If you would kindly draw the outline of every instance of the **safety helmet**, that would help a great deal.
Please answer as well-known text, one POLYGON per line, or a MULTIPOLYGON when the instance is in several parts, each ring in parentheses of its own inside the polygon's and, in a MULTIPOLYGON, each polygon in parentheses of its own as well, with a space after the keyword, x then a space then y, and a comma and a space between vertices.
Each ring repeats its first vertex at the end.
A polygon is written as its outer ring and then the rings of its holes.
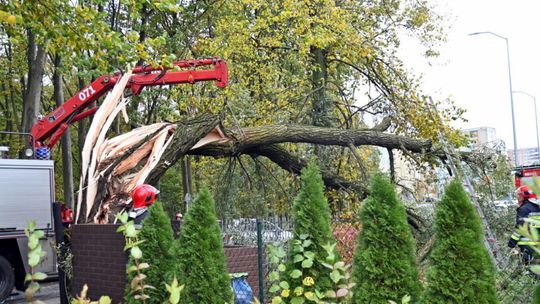
POLYGON ((156 199, 159 192, 156 188, 150 185, 146 184, 141 184, 135 188, 132 192, 133 208, 137 209, 138 208, 148 207, 154 203, 156 199))
POLYGON ((524 185, 522 186, 520 186, 516 191, 518 197, 518 201, 520 204, 525 200, 532 199, 536 199, 537 197, 536 195, 528 186, 524 185))

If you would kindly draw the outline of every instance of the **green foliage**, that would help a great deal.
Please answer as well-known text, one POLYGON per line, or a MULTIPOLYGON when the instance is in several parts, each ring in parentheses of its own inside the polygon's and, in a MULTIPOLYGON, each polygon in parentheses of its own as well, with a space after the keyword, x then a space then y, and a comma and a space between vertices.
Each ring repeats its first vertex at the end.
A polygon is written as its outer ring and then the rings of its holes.
POLYGON ((481 222, 459 180, 456 179, 449 184, 441 201, 437 206, 435 229, 435 240, 431 256, 432 264, 428 271, 427 281, 428 287, 425 297, 426 303, 497 303, 494 273, 494 269, 487 251, 483 245, 483 235, 481 222))
POLYGON ((159 187, 160 191, 159 198, 162 206, 169 218, 174 218, 175 214, 179 212, 185 213, 184 206, 184 199, 182 195, 183 191, 182 186, 181 170, 180 170, 178 165, 175 165, 166 171, 166 172, 160 181, 159 187))
MULTIPOLYGON (((443 38, 441 20, 428 1, 344 1, 278 0, 227 0, 220 5, 206 1, 79 1, 57 0, 42 1, 0 0, 0 36, 4 42, 0 47, 0 74, 3 79, 0 102, 0 130, 19 131, 26 75, 31 71, 27 61, 29 31, 35 35, 36 41, 46 47, 47 55, 45 78, 50 77, 53 71, 50 59, 60 55, 65 63, 61 69, 66 99, 101 74, 113 72, 135 62, 146 64, 170 63, 173 59, 219 56, 228 61, 232 80, 228 88, 217 95, 213 83, 145 89, 140 96, 132 100, 128 109, 131 124, 119 126, 121 132, 137 125, 166 120, 175 121, 203 111, 222 112, 226 95, 229 114, 224 119, 224 124, 246 126, 273 123, 308 123, 319 120, 348 129, 364 128, 363 116, 368 113, 380 113, 376 119, 386 116, 393 118, 398 133, 435 139, 434 130, 461 116, 460 110, 441 102, 441 116, 429 115, 424 102, 429 98, 420 91, 419 79, 406 70, 397 54, 403 32, 415 37, 430 55, 443 38), (366 92, 362 99, 373 101, 358 108, 358 91, 366 92), (368 84, 373 90, 360 90, 368 84), (7 23, 8 17, 16 17, 7 23), (313 111, 318 106, 321 111, 313 111)), ((247 162, 246 173, 251 174, 250 191, 244 191, 246 177, 237 173, 231 184, 240 191, 231 191, 227 201, 219 200, 217 208, 240 216, 252 216, 260 212, 273 211, 266 202, 278 205, 278 213, 283 214, 289 211, 291 200, 285 195, 296 182, 291 176, 270 167, 261 182, 256 180, 257 166, 247 162), (280 187, 284 191, 266 191, 280 187)), ((352 180, 363 180, 363 168, 377 168, 377 150, 371 147, 356 148, 364 163, 359 165, 345 148, 331 148, 331 159, 324 163, 334 173, 352 180)), ((222 184, 221 176, 194 170, 194 181, 209 185, 222 184)), ((42 115, 51 109, 52 83, 44 81, 42 93, 42 115)), ((297 154, 311 153, 310 148, 297 144, 290 144, 286 148, 297 154)), ((72 133, 74 162, 78 163, 77 135, 72 133)), ((165 210, 173 209, 176 197, 163 200, 165 210)), ((171 185, 178 176, 167 176, 161 182, 171 185)), ((347 200, 358 203, 358 199, 344 195, 335 201, 347 200)), ((56 187, 60 199, 62 187, 56 187)))
POLYGON ((293 240, 291 245, 295 254, 293 258, 293 263, 287 263, 289 266, 282 262, 286 255, 285 251, 280 247, 275 247, 271 245, 268 247, 270 264, 274 269, 269 275, 269 280, 271 284, 269 291, 273 295, 272 304, 287 303, 302 303, 306 302, 327 303, 348 303, 351 295, 350 288, 354 285, 349 282, 350 276, 349 266, 339 259, 335 245, 324 245, 322 246, 326 252, 326 257, 322 259, 309 249, 316 245, 305 235, 301 235, 299 240, 293 240), (310 274, 314 273, 310 269, 319 266, 324 267, 324 272, 318 274, 319 276, 315 277, 310 274), (331 283, 331 287, 325 286, 323 278, 330 279, 331 283), (300 285, 292 284, 296 281, 301 281, 300 285))
POLYGON ((129 252, 131 264, 127 270, 127 274, 130 279, 129 286, 130 290, 129 295, 135 300, 146 304, 150 297, 147 293, 147 289, 155 289, 155 287, 145 284, 145 280, 147 276, 142 271, 150 267, 149 263, 142 262, 143 253, 139 246, 145 241, 139 239, 140 230, 136 229, 133 221, 130 221, 127 213, 123 212, 115 216, 122 224, 117 230, 117 232, 122 232, 125 238, 126 245, 125 245, 124 250, 129 252))
POLYGON ((99 300, 100 301, 93 301, 87 298, 88 287, 85 283, 84 285, 80 295, 77 296, 72 299, 71 304, 111 304, 112 302, 109 296, 101 296, 99 300))
POLYGON ((222 303, 231 302, 233 298, 229 276, 226 269, 226 263, 220 231, 215 212, 214 202, 209 190, 205 187, 201 191, 186 214, 183 222, 179 240, 174 255, 178 262, 180 283, 186 286, 180 297, 180 302, 184 304, 193 303, 222 303))
POLYGON ((534 294, 532 302, 532 304, 540 304, 540 284, 537 284, 535 290, 534 289, 534 294))
POLYGON ((166 288, 169 293, 169 296, 167 300, 168 302, 166 303, 174 304, 178 304, 180 300, 180 295, 183 289, 184 289, 184 285, 179 285, 176 277, 175 275, 171 283, 171 285, 167 284, 166 283, 166 288))
POLYGON ((44 252, 40 243, 40 239, 44 236, 44 231, 40 230, 36 230, 36 221, 30 221, 25 229, 25 234, 28 239, 28 265, 30 269, 29 273, 26 274, 25 281, 28 285, 25 292, 26 301, 30 303, 34 303, 34 295, 40 290, 40 286, 38 282, 43 280, 47 278, 47 274, 40 272, 36 272, 35 268, 41 263, 46 255, 46 253, 44 252))
MULTIPOLYGON (((327 254, 322 245, 335 243, 332 233, 331 228, 330 210, 323 191, 323 183, 320 171, 314 159, 311 159, 306 168, 302 169, 301 178, 301 190, 294 202, 292 215, 294 220, 293 239, 290 246, 288 256, 289 258, 287 268, 291 269, 295 269, 295 257, 298 253, 295 243, 302 243, 307 242, 312 245, 308 246, 315 256, 311 260, 315 259, 324 260, 327 254), (310 240, 305 241, 306 238, 310 240)), ((331 282, 329 278, 322 275, 325 271, 325 267, 320 264, 316 264, 305 270, 305 275, 319 278, 321 287, 330 288, 331 282)), ((291 288, 302 286, 302 282, 299 278, 296 280, 291 280, 291 288)))
MULTIPOLYGON (((156 289, 148 289, 146 293, 149 297, 145 303, 161 303, 165 302, 167 295, 162 292, 163 286, 172 279, 171 270, 174 266, 175 260, 171 250, 173 243, 173 233, 170 220, 163 209, 161 202, 157 202, 148 209, 149 215, 143 222, 142 228, 137 237, 145 241, 139 245, 141 251, 145 253, 145 259, 151 266, 146 269, 144 274, 146 275, 145 284, 156 287, 156 289)), ((136 270, 136 261, 134 257, 130 255, 130 261, 128 265, 128 284, 126 290, 125 303, 139 303, 131 296, 134 291, 131 287, 131 283, 136 275, 135 268, 136 270)), ((138 264, 140 269, 142 264, 138 264)))
POLYGON ((353 280, 357 285, 353 289, 353 303, 385 303, 390 300, 399 301, 406 295, 410 296, 412 303, 417 303, 420 297, 421 287, 416 266, 415 246, 404 207, 397 197, 393 186, 387 178, 381 174, 377 174, 373 177, 370 192, 370 197, 364 201, 359 214, 363 227, 358 237, 354 259, 353 280))

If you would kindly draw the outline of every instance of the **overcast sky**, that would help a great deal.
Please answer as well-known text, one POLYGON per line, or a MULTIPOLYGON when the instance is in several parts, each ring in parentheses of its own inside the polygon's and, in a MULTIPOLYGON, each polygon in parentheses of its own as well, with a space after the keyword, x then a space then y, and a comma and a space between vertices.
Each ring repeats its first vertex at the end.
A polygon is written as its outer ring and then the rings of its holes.
MULTIPOLYGON (((512 1, 492 0, 431 0, 439 13, 446 16, 445 22, 448 26, 448 42, 438 48, 442 56, 429 62, 414 51, 418 49, 406 41, 403 45, 405 65, 417 74, 423 74, 425 91, 435 97, 443 98, 448 97, 467 110, 465 117, 470 121, 458 127, 467 128, 486 126, 496 128, 497 136, 505 141, 507 148, 513 148, 510 94, 505 41, 492 35, 468 36, 472 32, 490 31, 508 38, 509 44, 513 91, 524 91, 536 97, 540 111, 540 40, 540 0, 516 0, 512 1)), ((536 135, 533 99, 523 94, 514 94, 514 101, 516 122, 517 148, 536 147, 536 135)))

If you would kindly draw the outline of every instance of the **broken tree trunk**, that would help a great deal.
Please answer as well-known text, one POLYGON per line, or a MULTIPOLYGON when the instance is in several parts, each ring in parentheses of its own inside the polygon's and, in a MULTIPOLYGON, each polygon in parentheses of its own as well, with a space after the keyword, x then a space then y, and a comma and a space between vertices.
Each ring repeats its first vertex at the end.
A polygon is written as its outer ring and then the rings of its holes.
MULTIPOLYGON (((96 162, 93 173, 96 191, 91 201, 80 200, 78 208, 87 211, 78 222, 88 222, 105 223, 111 221, 118 212, 129 207, 131 190, 137 185, 143 183, 156 184, 166 171, 186 154, 219 157, 234 157, 242 154, 266 157, 287 171, 298 174, 306 164, 306 160, 295 156, 279 145, 281 143, 307 143, 321 145, 355 146, 370 145, 403 150, 418 153, 430 151, 432 142, 425 140, 419 140, 382 132, 378 130, 347 130, 298 125, 273 125, 221 131, 219 116, 204 114, 189 120, 173 123, 164 123, 145 126, 114 138, 102 141, 101 145, 93 149, 96 162)), ((360 181, 348 181, 341 177, 322 171, 323 179, 327 187, 352 190, 363 196, 367 194, 365 186, 360 181)), ((115 110, 110 113, 119 113, 115 110)))
POLYGON ((193 119, 176 123, 161 123, 141 127, 130 132, 110 139, 105 139, 103 135, 116 115, 124 104, 120 102, 114 110, 108 110, 110 117, 100 117, 103 127, 99 136, 93 135, 86 140, 96 142, 90 151, 84 152, 92 157, 87 161, 90 165, 85 167, 87 171, 86 175, 81 175, 81 189, 92 189, 84 193, 80 193, 77 208, 78 212, 77 223, 105 223, 113 221, 116 214, 129 207, 131 200, 130 194, 135 187, 143 183, 156 184, 166 170, 185 155, 188 150, 194 147, 200 147, 213 142, 222 142, 227 140, 219 127, 219 117, 211 115, 202 115, 193 119))

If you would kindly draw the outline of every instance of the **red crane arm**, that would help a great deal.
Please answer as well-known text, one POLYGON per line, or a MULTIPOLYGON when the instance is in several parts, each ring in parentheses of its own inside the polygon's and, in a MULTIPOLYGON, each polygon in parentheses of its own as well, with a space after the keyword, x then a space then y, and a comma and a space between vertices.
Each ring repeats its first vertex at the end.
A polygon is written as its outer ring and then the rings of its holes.
MULTIPOLYGON (((67 101, 49 114, 43 118, 39 119, 33 126, 31 130, 34 140, 34 148, 43 147, 52 148, 71 124, 77 121, 95 113, 98 108, 93 108, 83 111, 95 101, 113 88, 116 82, 123 76, 119 73, 111 75, 103 75, 81 90, 67 101)), ((132 71, 133 75, 130 78, 126 87, 130 89, 133 95, 138 95, 144 87, 185 83, 195 84, 195 82, 215 80, 217 86, 223 88, 228 84, 228 69, 225 61, 217 58, 212 59, 194 60, 184 60, 175 62, 173 67, 160 67, 156 68, 149 66, 137 66, 132 71), (210 69, 206 69, 196 70, 195 68, 202 66, 214 66, 210 69), (182 70, 175 70, 176 66, 182 70)))

